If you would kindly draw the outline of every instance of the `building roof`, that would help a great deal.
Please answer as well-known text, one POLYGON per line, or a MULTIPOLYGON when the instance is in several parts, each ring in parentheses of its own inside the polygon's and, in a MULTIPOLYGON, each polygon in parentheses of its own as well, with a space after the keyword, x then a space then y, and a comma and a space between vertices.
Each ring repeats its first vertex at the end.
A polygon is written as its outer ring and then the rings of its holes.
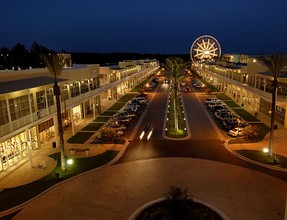
MULTIPOLYGON (((287 72, 283 71, 285 72, 280 72, 282 73, 278 74, 278 78, 287 78, 287 72)), ((268 76, 273 76, 271 72, 269 71, 265 71, 267 72, 261 72, 257 74, 268 76)))
MULTIPOLYGON (((32 88, 33 88, 54 83, 54 79, 51 77, 46 77, 42 76, 44 77, 38 77, 26 79, 17 80, 13 81, 0 82, 0 94, 3 94, 16 91, 32 88)), ((64 79, 58 78, 58 82, 67 81, 67 79, 64 79)))

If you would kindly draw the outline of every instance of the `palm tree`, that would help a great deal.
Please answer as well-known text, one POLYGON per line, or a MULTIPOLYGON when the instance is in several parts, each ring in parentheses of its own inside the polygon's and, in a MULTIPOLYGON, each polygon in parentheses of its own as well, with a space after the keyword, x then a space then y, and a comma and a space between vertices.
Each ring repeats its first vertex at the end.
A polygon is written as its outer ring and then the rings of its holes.
POLYGON ((66 168, 65 165, 64 144, 63 130, 62 119, 61 109, 60 96, 61 95, 60 88, 58 84, 58 78, 60 75, 63 69, 65 62, 65 58, 63 54, 53 54, 55 53, 47 55, 45 54, 40 54, 40 56, 44 64, 45 64, 54 80, 53 92, 56 99, 57 116, 58 124, 58 128, 60 144, 61 160, 61 167, 64 172, 66 168))
POLYGON ((273 77, 272 88, 272 95, 271 112, 271 116, 270 125, 271 129, 270 130, 269 149, 269 157, 273 157, 273 150, 274 130, 275 119, 276 101, 277 96, 278 80, 278 76, 286 64, 287 66, 287 55, 286 57, 283 53, 279 53, 277 54, 270 54, 268 58, 267 58, 263 56, 262 55, 257 58, 261 61, 262 61, 271 72, 273 77))
POLYGON ((166 62, 165 68, 172 83, 173 98, 174 118, 175 130, 178 131, 178 116, 177 105, 176 105, 178 97, 178 84, 185 76, 184 72, 189 64, 182 59, 178 57, 169 57, 171 58, 166 58, 165 62, 166 62))

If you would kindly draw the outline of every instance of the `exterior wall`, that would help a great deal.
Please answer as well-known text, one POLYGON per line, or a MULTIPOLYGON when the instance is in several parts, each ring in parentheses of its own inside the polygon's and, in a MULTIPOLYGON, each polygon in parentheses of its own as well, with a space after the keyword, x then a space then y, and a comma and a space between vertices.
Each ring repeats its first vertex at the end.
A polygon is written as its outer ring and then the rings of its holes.
MULTIPOLYGON (((46 84, 46 85, 0 94, 0 171, 7 170, 23 158, 29 157, 31 166, 32 166, 31 152, 36 149, 41 148, 45 143, 49 143, 54 140, 57 147, 59 143, 55 122, 57 121, 56 112, 56 104, 53 94, 53 84, 46 84), (19 117, 13 120, 13 115, 19 117)), ((112 70, 107 67, 100 67, 98 64, 94 65, 89 65, 84 68, 64 69, 60 77, 67 79, 63 81, 59 81, 59 85, 61 89, 61 105, 64 130, 70 129, 75 135, 77 127, 80 122, 85 122, 87 117, 94 118, 103 111, 111 106, 119 97, 123 95, 156 71, 159 67, 159 63, 153 60, 153 64, 138 66, 138 65, 121 70, 124 74, 118 79, 111 82, 109 74, 112 70)), ((0 79, 6 80, 5 82, 11 81, 11 74, 14 80, 23 79, 30 79, 41 76, 50 77, 47 69, 37 69, 39 70, 19 71, 11 71, 0 74, 0 79)))
MULTIPOLYGON (((244 66, 236 68, 223 62, 217 62, 216 65, 201 65, 195 70, 208 82, 219 89, 220 91, 224 92, 234 100, 238 104, 243 107, 248 111, 253 114, 260 112, 270 118, 271 102, 271 87, 273 78, 271 74, 267 75, 262 73, 268 73, 268 69, 264 65, 253 58, 248 58, 247 66, 244 66)), ((275 115, 277 123, 281 124, 285 127, 287 127, 287 118, 286 114, 287 106, 287 77, 278 77, 279 84, 277 96, 276 109, 275 115)))

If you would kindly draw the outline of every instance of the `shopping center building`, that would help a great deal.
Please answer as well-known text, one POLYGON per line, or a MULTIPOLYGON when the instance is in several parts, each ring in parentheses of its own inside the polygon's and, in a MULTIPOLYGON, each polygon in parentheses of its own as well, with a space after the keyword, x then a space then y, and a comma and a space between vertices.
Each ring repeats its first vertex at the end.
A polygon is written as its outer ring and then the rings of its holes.
MULTIPOLYGON (((270 118, 272 97, 271 91, 273 78, 271 73, 266 66, 255 57, 239 54, 224 54, 223 59, 215 62, 211 62, 203 64, 198 64, 195 68, 199 75, 209 83, 217 88, 233 99, 238 105, 254 115, 263 114, 270 118)), ((276 124, 287 127, 287 118, 286 114, 287 104, 287 68, 284 68, 278 76, 278 86, 276 106, 275 119, 276 124)))
MULTIPOLYGON (((53 94, 53 85, 54 81, 47 69, 35 69, 12 71, 6 71, 0 72, 0 162, 0 172, 7 170, 25 158, 31 158, 33 151, 40 150, 43 145, 48 146, 59 147, 58 132, 55 124, 56 120, 56 105, 55 98, 53 94)), ((159 62, 156 60, 130 60, 121 62, 113 66, 100 66, 99 64, 87 65, 75 65, 71 67, 64 68, 58 80, 61 91, 61 105, 63 124, 65 132, 70 131, 74 135, 77 131, 77 126, 89 117, 94 119, 113 104, 122 96, 156 72, 159 67, 159 62)))

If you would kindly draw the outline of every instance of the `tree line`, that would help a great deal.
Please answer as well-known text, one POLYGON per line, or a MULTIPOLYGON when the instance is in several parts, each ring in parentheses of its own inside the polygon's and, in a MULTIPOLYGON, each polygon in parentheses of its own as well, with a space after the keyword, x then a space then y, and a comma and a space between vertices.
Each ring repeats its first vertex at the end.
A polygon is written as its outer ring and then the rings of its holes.
POLYGON ((176 56, 181 58, 187 61, 190 59, 188 54, 162 54, 158 53, 154 54, 143 53, 121 52, 108 53, 88 52, 67 52, 66 50, 56 51, 46 48, 48 47, 43 46, 36 42, 34 42, 28 50, 24 44, 18 43, 10 49, 6 47, 2 47, 0 50, 0 69, 2 70, 7 69, 11 70, 12 69, 17 70, 21 69, 38 68, 43 68, 44 66, 39 54, 58 53, 67 53, 71 54, 73 64, 99 64, 103 65, 112 64, 116 64, 120 61, 127 60, 152 59, 156 59, 163 63, 165 59, 171 56, 176 56))

